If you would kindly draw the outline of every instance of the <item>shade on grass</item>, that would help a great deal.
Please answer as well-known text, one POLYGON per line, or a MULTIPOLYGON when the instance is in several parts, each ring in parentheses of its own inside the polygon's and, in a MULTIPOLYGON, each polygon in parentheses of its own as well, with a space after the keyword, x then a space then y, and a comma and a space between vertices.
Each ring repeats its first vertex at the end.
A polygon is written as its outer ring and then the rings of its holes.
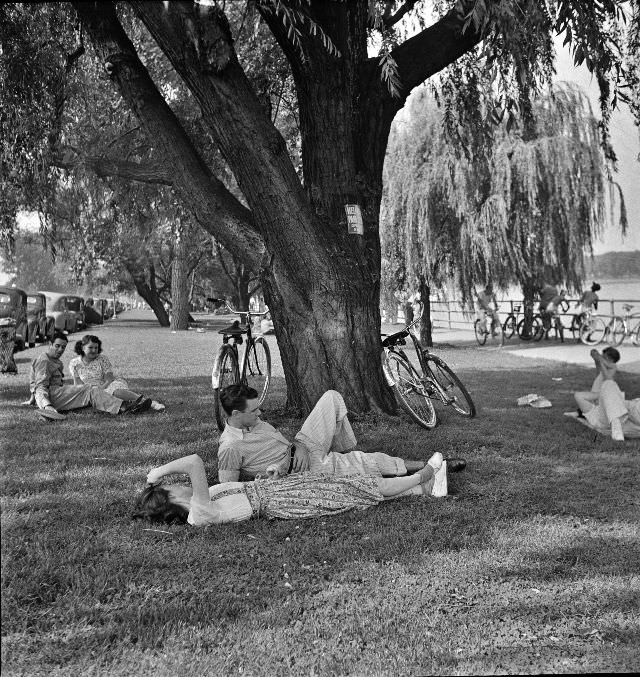
MULTIPOLYGON (((123 320, 103 326, 98 333, 118 373, 167 404, 167 413, 115 419, 88 411, 72 414, 64 424, 47 424, 19 405, 27 389, 28 361, 42 348, 18 354, 19 377, 3 380, 2 586, 2 674, 283 674, 445 674, 630 670, 639 664, 639 451, 632 441, 621 445, 566 422, 560 413, 572 406, 571 391, 589 385, 590 371, 574 366, 520 358, 507 352, 464 347, 436 350, 459 372, 480 408, 479 417, 471 422, 444 411, 442 424, 429 433, 399 418, 369 415, 353 422, 362 448, 384 450, 413 459, 427 459, 435 450, 468 458, 468 470, 449 481, 454 494, 445 500, 401 499, 364 512, 302 522, 249 522, 216 528, 162 527, 130 522, 131 506, 149 467, 194 451, 204 458, 211 481, 215 480, 216 431, 208 376, 219 337, 213 332, 172 334, 149 323, 123 320), (515 407, 516 398, 528 392, 544 393, 554 405, 549 411, 515 407)), ((284 390, 278 359, 266 417, 291 436, 302 423, 284 412, 284 390)), ((638 378, 622 373, 620 386, 632 393, 638 378)))

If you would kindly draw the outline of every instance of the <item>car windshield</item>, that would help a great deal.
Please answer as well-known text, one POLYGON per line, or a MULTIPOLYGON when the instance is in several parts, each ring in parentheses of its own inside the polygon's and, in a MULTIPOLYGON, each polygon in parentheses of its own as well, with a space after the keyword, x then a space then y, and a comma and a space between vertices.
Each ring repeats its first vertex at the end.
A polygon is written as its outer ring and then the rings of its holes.
POLYGON ((81 301, 80 299, 68 297, 67 300, 67 308, 72 311, 77 311, 81 310, 81 301))
POLYGON ((38 296, 27 296, 27 304, 28 308, 35 308, 40 307, 44 305, 40 297, 38 296))

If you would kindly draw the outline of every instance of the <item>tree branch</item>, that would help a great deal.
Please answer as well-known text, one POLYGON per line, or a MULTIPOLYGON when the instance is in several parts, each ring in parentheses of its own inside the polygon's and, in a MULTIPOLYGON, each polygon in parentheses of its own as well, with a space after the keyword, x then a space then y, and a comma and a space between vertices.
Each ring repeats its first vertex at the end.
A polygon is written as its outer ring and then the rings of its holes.
POLYGON ((390 15, 390 7, 391 3, 387 3, 387 7, 383 16, 383 23, 386 28, 390 28, 401 20, 406 14, 412 10, 416 3, 416 0, 408 0, 392 15, 390 15))
POLYGON ((462 30, 464 16, 460 11, 452 10, 437 22, 403 43, 392 51, 392 55, 397 65, 404 97, 408 96, 412 89, 419 85, 436 73, 440 71, 476 46, 481 41, 481 35, 470 26, 463 35, 462 30))
POLYGON ((258 267, 264 245, 250 210, 243 206, 211 172, 197 151, 173 112, 159 92, 118 20, 113 3, 109 2, 91 3, 73 2, 75 9, 90 37, 99 59, 103 62, 105 69, 123 97, 140 121, 149 141, 153 144, 171 175, 173 187, 193 214, 198 223, 222 242, 226 248, 258 267))
POLYGON ((118 160, 113 158, 96 155, 72 156, 76 151, 63 151, 52 158, 52 165, 62 169, 71 170, 80 166, 88 168, 101 178, 113 176, 126 179, 150 184, 173 185, 173 180, 165 166, 159 163, 147 164, 118 160))

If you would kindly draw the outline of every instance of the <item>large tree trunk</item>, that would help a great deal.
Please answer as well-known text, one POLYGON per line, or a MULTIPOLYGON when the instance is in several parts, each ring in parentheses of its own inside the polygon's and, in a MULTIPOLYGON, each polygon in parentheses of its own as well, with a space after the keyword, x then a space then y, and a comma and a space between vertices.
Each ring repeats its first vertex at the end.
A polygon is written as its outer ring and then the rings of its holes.
POLYGON ((186 245, 184 236, 179 228, 175 234, 174 243, 174 257, 171 266, 171 294, 172 310, 170 324, 172 330, 179 331, 184 331, 188 330, 189 322, 189 296, 186 255, 186 245))
POLYGON ((420 326, 420 340, 423 345, 427 347, 433 347, 430 295, 430 287, 424 278, 420 276, 419 281, 419 289, 418 289, 423 310, 420 326))
POLYGON ((131 277, 138 293, 150 307, 156 316, 159 323, 162 327, 169 327, 169 317, 164 307, 164 303, 157 290, 155 279, 155 270, 152 264, 146 269, 135 266, 133 262, 125 260, 124 264, 127 271, 131 277))
POLYGON ((74 3, 114 81, 175 173, 174 189, 199 208, 197 217, 201 223, 226 212, 225 248, 239 252, 230 229, 247 243, 258 232, 268 253, 263 265, 262 284, 266 302, 272 312, 288 390, 288 403, 306 412, 328 387, 341 390, 350 409, 361 411, 373 408, 395 411, 395 401, 384 380, 381 364, 379 295, 380 287, 380 251, 378 224, 382 187, 382 168, 391 121, 411 89, 467 51, 479 39, 469 30, 461 34, 462 13, 453 13, 393 51, 402 77, 402 92, 394 99, 381 79, 378 59, 367 59, 368 2, 311 2, 308 11, 341 53, 331 52, 316 31, 296 31, 301 46, 294 44, 277 11, 260 10, 293 67, 300 110, 304 188, 301 184, 282 140, 238 62, 226 17, 218 4, 131 2, 132 6, 201 106, 203 117, 231 169, 250 209, 250 215, 223 195, 219 184, 199 165, 186 135, 154 89, 112 9, 96 4, 74 3), (344 204, 359 204, 364 224, 364 235, 348 235, 344 204))

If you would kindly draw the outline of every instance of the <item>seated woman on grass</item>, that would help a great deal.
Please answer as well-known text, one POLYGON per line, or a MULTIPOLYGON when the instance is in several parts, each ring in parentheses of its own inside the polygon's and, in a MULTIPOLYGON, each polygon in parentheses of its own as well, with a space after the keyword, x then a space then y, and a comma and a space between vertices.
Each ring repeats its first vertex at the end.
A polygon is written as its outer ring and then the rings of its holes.
POLYGON ((425 497, 430 495, 434 479, 438 483, 438 474, 443 468, 443 455, 438 452, 431 457, 426 466, 414 474, 398 477, 386 478, 370 475, 348 475, 340 476, 309 472, 290 475, 280 479, 257 480, 249 483, 227 482, 209 487, 203 461, 197 454, 187 456, 153 469, 147 475, 147 486, 137 500, 132 518, 168 523, 188 523, 195 526, 201 526, 243 521, 259 517, 287 519, 298 519, 320 517, 341 513, 353 509, 365 509, 388 499, 406 495, 415 487, 423 487, 425 497), (192 486, 176 485, 160 486, 161 478, 171 474, 189 474, 192 486))
POLYGON ((102 341, 95 335, 85 335, 80 341, 76 342, 74 349, 78 356, 72 359, 69 364, 69 369, 75 385, 87 385, 98 386, 110 394, 126 402, 137 402, 142 410, 151 409, 159 411, 164 410, 165 406, 130 390, 126 381, 114 377, 112 365, 106 356, 102 354, 102 341))

